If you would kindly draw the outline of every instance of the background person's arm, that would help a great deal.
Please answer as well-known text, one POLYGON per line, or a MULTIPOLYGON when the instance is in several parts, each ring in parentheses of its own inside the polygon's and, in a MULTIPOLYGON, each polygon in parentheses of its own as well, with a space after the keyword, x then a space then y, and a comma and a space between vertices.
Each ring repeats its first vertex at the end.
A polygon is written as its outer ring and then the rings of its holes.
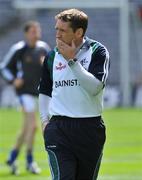
POLYGON ((13 84, 16 89, 20 88, 24 83, 23 78, 22 80, 23 74, 22 65, 20 61, 18 61, 19 59, 19 50, 23 47, 25 43, 22 41, 20 42, 19 42, 11 47, 7 54, 5 56, 3 60, 0 64, 0 73, 2 76, 8 83, 13 84))
POLYGON ((24 46, 24 42, 22 41, 12 46, 8 52, 5 56, 3 60, 0 64, 0 72, 2 76, 7 82, 12 83, 13 83, 14 79, 15 79, 17 74, 19 64, 18 66, 17 62, 18 58, 18 53, 19 49, 20 49, 24 46))

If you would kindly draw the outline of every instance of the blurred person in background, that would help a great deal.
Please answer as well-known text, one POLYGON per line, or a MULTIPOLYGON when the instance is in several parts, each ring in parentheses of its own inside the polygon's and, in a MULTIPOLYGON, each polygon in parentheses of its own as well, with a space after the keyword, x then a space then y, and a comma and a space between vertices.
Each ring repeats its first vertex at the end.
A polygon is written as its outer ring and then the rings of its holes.
POLYGON ((41 68, 44 57, 48 54, 50 48, 48 44, 40 40, 41 36, 41 28, 39 23, 35 21, 30 21, 25 24, 24 29, 25 40, 19 42, 13 45, 10 49, 0 65, 1 74, 5 80, 14 86, 18 96, 22 108, 23 118, 23 124, 15 144, 10 153, 6 164, 10 167, 12 174, 18 174, 18 168, 16 162, 18 156, 21 148, 24 142, 26 145, 26 169, 30 172, 36 174, 40 174, 40 169, 37 164, 34 160, 33 153, 33 149, 35 134, 37 128, 36 115, 36 101, 38 93, 38 86, 41 73, 41 68))

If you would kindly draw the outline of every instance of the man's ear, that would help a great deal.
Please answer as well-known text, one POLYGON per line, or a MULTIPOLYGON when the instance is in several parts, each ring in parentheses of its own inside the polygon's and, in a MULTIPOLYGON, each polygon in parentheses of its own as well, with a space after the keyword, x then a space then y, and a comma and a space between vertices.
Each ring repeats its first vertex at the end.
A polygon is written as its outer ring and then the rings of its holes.
POLYGON ((83 29, 82 28, 78 28, 75 33, 77 38, 79 38, 83 37, 83 29))

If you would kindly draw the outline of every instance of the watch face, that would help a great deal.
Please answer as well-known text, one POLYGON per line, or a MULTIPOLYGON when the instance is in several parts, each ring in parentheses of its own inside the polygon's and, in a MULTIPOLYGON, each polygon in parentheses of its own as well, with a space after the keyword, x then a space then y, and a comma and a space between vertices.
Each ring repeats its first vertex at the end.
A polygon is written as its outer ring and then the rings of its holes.
POLYGON ((72 60, 71 59, 68 63, 69 66, 72 66, 75 62, 72 60))

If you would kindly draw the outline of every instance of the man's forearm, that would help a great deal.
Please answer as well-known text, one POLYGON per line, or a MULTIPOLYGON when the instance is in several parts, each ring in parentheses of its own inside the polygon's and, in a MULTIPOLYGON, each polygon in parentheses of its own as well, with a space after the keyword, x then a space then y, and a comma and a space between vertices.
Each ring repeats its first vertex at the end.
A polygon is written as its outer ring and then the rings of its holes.
POLYGON ((50 99, 52 99, 48 96, 43 94, 39 94, 39 110, 41 122, 43 125, 44 123, 49 121, 49 107, 50 99))
POLYGON ((78 62, 77 62, 72 66, 71 67, 71 68, 74 74, 78 79, 80 84, 89 94, 94 95, 98 94, 99 92, 103 87, 104 86, 102 82, 100 81, 93 75, 84 69, 80 63, 78 62))

